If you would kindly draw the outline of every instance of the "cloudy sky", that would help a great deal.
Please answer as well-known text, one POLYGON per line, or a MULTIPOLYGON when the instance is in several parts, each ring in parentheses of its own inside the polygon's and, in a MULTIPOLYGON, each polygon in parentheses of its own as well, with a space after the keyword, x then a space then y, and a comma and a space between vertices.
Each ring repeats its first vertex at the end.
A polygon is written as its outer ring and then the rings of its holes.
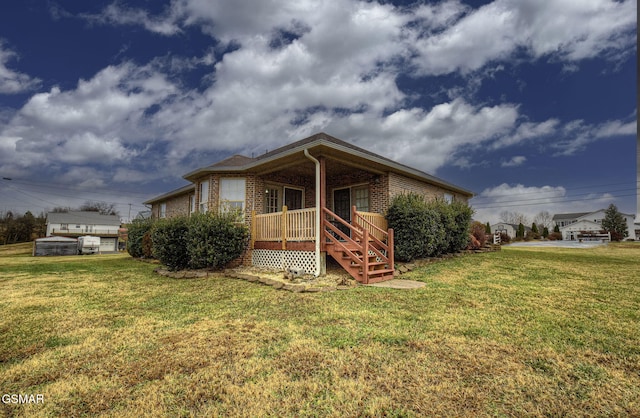
POLYGON ((0 6, 0 177, 12 179, 0 181, 0 211, 37 212, 56 206, 78 206, 88 199, 115 202, 124 218, 143 210, 143 200, 184 185, 183 174, 236 153, 255 155, 322 131, 475 191, 476 219, 494 222, 505 209, 533 215, 544 210, 552 213, 597 210, 613 202, 625 213, 636 213, 637 45, 636 0, 374 1, 337 0, 317 1, 264 0, 66 1, 15 0, 0 6))

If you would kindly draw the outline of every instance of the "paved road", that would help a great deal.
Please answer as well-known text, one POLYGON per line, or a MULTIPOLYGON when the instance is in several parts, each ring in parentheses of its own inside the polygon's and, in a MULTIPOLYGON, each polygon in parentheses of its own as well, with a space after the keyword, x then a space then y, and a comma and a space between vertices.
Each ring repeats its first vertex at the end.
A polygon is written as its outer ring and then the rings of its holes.
POLYGON ((559 240, 557 241, 538 241, 520 242, 516 242, 504 245, 505 248, 512 247, 549 247, 572 248, 592 248, 606 244, 599 241, 595 242, 587 242, 569 241, 559 240))

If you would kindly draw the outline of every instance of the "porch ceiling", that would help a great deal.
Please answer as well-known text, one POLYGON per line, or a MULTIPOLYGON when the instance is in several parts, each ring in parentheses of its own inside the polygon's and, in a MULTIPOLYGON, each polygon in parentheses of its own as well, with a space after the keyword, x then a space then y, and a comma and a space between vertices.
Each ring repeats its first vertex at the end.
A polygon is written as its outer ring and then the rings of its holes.
MULTIPOLYGON (((315 165, 310 161, 300 161, 299 159, 285 164, 280 164, 279 167, 261 171, 257 174, 263 175, 268 174, 276 174, 274 175, 284 174, 293 175, 306 178, 315 178, 315 165)), ((330 158, 326 158, 326 170, 328 178, 342 176, 355 173, 366 172, 380 174, 381 172, 371 169, 367 169, 356 163, 348 163, 343 161, 330 158)))

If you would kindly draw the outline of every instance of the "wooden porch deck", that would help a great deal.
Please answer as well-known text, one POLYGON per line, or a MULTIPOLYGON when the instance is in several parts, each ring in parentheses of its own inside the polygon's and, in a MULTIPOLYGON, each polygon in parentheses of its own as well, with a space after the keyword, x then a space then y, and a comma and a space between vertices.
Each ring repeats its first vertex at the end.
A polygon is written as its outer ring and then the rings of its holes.
MULTIPOLYGON (((332 256, 338 263, 358 281, 366 284, 392 279, 394 274, 393 259, 393 231, 387 228, 387 222, 383 215, 369 212, 359 212, 353 206, 350 223, 341 218, 326 208, 322 208, 321 219, 321 250, 332 256)), ((251 225, 251 249, 257 249, 304 251, 315 251, 316 215, 316 207, 312 208, 288 211, 286 205, 281 212, 266 214, 257 214, 253 210, 251 225)))

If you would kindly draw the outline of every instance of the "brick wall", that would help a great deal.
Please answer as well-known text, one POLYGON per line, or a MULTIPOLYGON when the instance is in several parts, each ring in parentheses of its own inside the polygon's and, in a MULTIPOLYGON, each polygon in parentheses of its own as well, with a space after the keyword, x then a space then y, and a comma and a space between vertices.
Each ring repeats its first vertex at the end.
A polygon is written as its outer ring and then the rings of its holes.
POLYGON ((190 212, 189 197, 191 193, 187 194, 184 194, 170 198, 161 202, 157 202, 152 204, 151 213, 152 218, 156 219, 160 219, 160 208, 162 203, 166 203, 166 210, 165 217, 168 218, 180 216, 184 216, 189 215, 190 212))
POLYGON ((394 196, 405 193, 416 193, 424 196, 428 200, 432 200, 438 198, 443 200, 445 192, 446 193, 453 195, 456 201, 467 202, 467 197, 453 191, 449 190, 424 182, 393 173, 389 173, 388 180, 388 189, 389 202, 394 196))
POLYGON ((192 194, 187 194, 170 198, 172 199, 167 200, 166 213, 167 218, 179 216, 186 216, 190 214, 189 196, 192 194))

